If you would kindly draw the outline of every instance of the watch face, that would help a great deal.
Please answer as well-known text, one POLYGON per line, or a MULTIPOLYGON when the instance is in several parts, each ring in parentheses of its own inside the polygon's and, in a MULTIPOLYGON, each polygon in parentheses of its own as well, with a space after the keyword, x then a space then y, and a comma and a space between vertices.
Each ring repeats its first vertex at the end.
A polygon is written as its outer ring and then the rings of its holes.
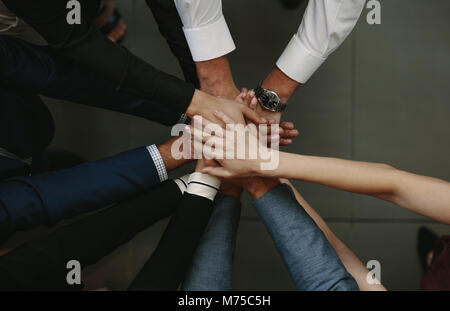
POLYGON ((273 92, 270 91, 266 91, 261 97, 260 99, 262 104, 264 108, 273 111, 275 111, 280 103, 279 97, 273 92))

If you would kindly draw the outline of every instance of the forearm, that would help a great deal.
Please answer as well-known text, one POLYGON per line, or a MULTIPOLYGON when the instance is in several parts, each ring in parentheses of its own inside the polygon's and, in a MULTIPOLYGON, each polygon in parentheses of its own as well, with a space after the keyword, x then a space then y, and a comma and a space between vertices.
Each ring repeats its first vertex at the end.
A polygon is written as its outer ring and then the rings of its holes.
POLYGON ((28 229, 35 226, 52 223, 100 208, 150 188, 164 180, 164 169, 158 169, 153 160, 157 153, 153 145, 146 148, 140 148, 122 153, 114 156, 93 162, 87 162, 69 169, 28 176, 13 178, 0 184, 0 239, 14 231, 28 229))
POLYGON ((224 56, 206 61, 196 62, 197 73, 200 83, 200 89, 214 96, 220 96, 229 99, 234 99, 239 94, 239 90, 236 88, 227 56, 224 56))
POLYGON ((183 197, 174 181, 167 181, 157 187, 128 199, 114 206, 69 225, 58 229, 46 238, 23 245, 0 258, 0 266, 2 270, 0 281, 0 288, 11 290, 73 290, 81 288, 66 283, 67 263, 72 260, 78 260, 84 268, 96 263, 102 258, 133 238, 137 234, 163 218, 170 216, 183 197))
POLYGON ((132 284, 130 289, 137 290, 176 290, 188 270, 193 255, 210 217, 213 207, 213 201, 218 189, 220 182, 214 178, 201 174, 197 173, 189 176, 188 186, 180 203, 170 221, 156 249, 149 260, 144 266, 132 284))
POLYGON ((298 202, 287 185, 279 185, 254 202, 255 207, 274 241, 283 259, 298 290, 358 290, 356 282, 347 271, 334 250, 322 232, 298 202))
POLYGON ((107 77, 114 82, 118 90, 139 97, 168 105, 174 111, 171 123, 175 124, 180 117, 186 110, 192 99, 195 90, 194 86, 159 70, 137 57, 121 46, 113 43, 104 36, 93 24, 93 19, 98 9, 99 1, 84 1, 81 7, 82 20, 81 24, 69 25, 66 20, 66 3, 55 0, 43 0, 38 3, 22 0, 4 1, 8 8, 28 23, 43 37, 47 40, 50 47, 107 77))
POLYGON ((269 171, 261 171, 262 174, 270 176, 277 176, 292 179, 296 179, 320 184, 341 190, 370 195, 387 194, 395 192, 393 177, 396 170, 389 166, 381 164, 361 162, 331 158, 299 155, 290 153, 280 152, 280 163, 277 169, 269 171))
POLYGON ((380 284, 369 284, 367 281, 367 276, 369 272, 366 267, 354 253, 334 234, 326 223, 322 218, 308 203, 288 180, 283 179, 282 182, 288 184, 293 191, 297 200, 322 231, 329 242, 335 250, 347 270, 355 279, 361 291, 384 290, 386 289, 380 284))
MULTIPOLYGON (((169 172, 185 164, 189 163, 193 161, 189 156, 189 158, 185 158, 183 157, 179 159, 174 159, 172 151, 172 147, 176 140, 181 139, 181 137, 173 137, 167 141, 157 147, 163 160, 165 168, 166 168, 167 172, 169 172)), ((181 153, 183 152, 182 148, 181 150, 177 150, 181 153)), ((182 143, 181 147, 185 146, 182 143)))
POLYGON ((439 222, 450 224, 450 183, 446 181, 435 178, 418 175, 402 171, 396 171, 393 179, 395 180, 395 192, 391 195, 387 197, 379 196, 381 199, 385 199, 409 210, 427 217, 439 222))
POLYGON ((277 67, 272 70, 272 71, 264 80, 261 86, 266 89, 276 92, 279 96, 282 102, 287 103, 296 90, 300 85, 300 83, 294 80, 289 77, 282 71, 277 67))
POLYGON ((411 211, 444 223, 450 223, 450 183, 437 179, 404 172, 387 165, 338 159, 280 153, 280 164, 277 170, 263 172, 270 176, 274 175, 292 179, 296 179, 320 184, 342 190, 362 194, 370 195, 396 204, 411 211))

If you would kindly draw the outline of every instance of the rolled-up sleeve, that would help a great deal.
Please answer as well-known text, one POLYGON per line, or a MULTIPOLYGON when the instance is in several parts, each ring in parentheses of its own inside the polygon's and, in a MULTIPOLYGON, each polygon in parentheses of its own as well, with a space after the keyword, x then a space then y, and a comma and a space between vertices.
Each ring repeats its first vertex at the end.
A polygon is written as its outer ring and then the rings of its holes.
POLYGON ((222 11, 222 0, 175 0, 176 7, 183 23, 183 30, 194 60, 196 62, 209 60, 223 56, 231 52, 236 48, 222 11))
POLYGON ((309 79, 328 57, 334 51, 339 47, 351 32, 355 26, 360 16, 365 4, 366 0, 310 0, 302 21, 297 33, 293 37, 277 62, 278 68, 283 71, 286 75, 300 83, 306 83, 309 79))

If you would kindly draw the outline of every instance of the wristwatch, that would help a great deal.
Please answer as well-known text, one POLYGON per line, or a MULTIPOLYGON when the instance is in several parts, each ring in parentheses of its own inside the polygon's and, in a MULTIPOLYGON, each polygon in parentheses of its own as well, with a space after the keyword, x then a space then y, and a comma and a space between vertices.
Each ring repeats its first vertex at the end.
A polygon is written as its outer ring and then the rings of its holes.
POLYGON ((265 89, 260 86, 259 86, 254 89, 255 95, 258 100, 263 108, 270 111, 275 112, 282 112, 286 109, 287 105, 287 103, 282 103, 281 99, 280 98, 276 92, 265 89))

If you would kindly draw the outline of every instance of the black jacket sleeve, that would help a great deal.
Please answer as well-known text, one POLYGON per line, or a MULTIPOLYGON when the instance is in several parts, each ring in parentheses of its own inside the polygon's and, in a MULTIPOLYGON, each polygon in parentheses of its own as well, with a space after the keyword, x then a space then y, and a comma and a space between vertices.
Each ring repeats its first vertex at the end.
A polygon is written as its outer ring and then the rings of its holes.
POLYGON ((190 265, 194 253, 206 227, 213 209, 213 202, 203 197, 191 194, 185 192, 182 200, 171 219, 155 251, 139 273, 128 290, 177 290, 185 275, 190 265))
POLYGON ((196 88, 200 88, 200 87, 195 64, 183 31, 183 25, 175 5, 175 1, 159 0, 146 0, 147 5, 149 6, 158 25, 160 33, 166 40, 173 54, 178 60, 186 80, 187 81, 194 84, 196 88))
POLYGON ((129 199, 103 211, 83 219, 75 223, 59 229, 43 240, 31 242, 20 247, 5 255, 0 257, 0 290, 80 290, 82 286, 67 285, 66 277, 68 270, 65 265, 71 260, 78 260, 83 269, 95 263, 121 245, 127 242, 140 232, 161 219, 170 216, 178 205, 182 198, 181 192, 176 184, 172 181, 166 181, 160 185, 142 194, 129 199))
POLYGON ((100 0, 79 0, 81 4, 81 24, 69 25, 66 19, 68 11, 66 7, 66 1, 56 0, 4 0, 4 4, 13 12, 29 24, 43 37, 47 40, 49 46, 61 53, 86 65, 115 82, 119 90, 135 96, 166 104, 172 107, 177 112, 173 117, 174 124, 186 110, 192 99, 195 89, 193 85, 156 69, 131 53, 127 49, 116 44, 107 39, 94 25, 93 20, 99 7, 100 0))

